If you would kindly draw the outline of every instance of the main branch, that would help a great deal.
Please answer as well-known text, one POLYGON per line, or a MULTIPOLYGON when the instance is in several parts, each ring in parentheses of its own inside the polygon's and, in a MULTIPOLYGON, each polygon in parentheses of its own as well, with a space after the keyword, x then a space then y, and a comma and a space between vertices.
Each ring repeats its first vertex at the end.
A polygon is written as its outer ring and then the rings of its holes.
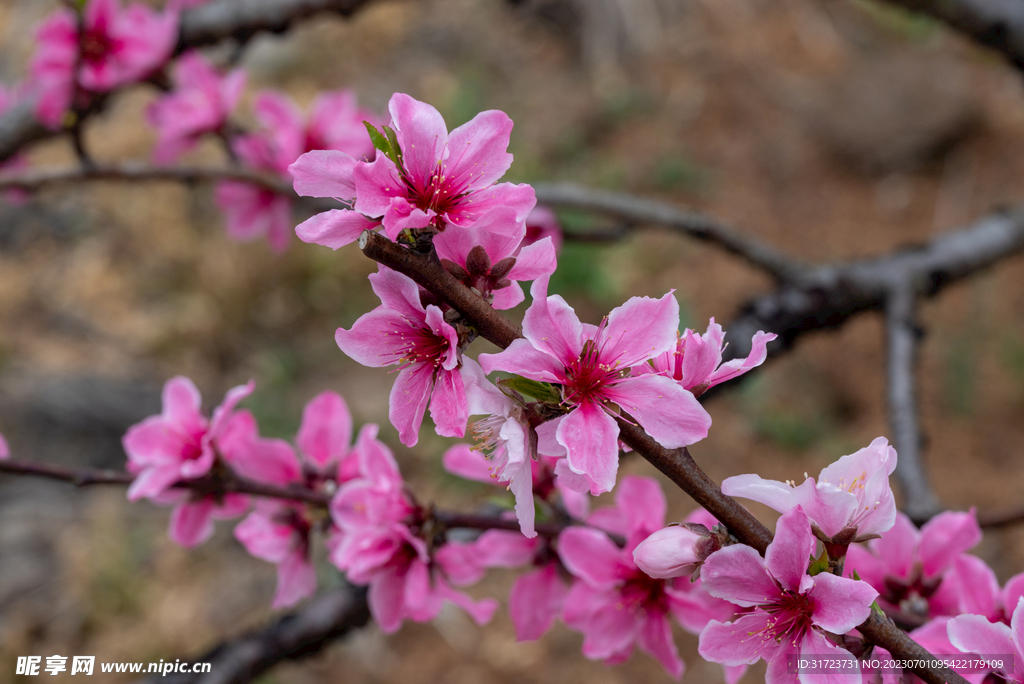
MULTIPOLYGON (((720 487, 699 468, 685 449, 669 450, 662 447, 641 429, 620 421, 620 436, 624 442, 668 476, 728 528, 743 543, 753 547, 763 554, 772 538, 770 531, 734 500, 722 493, 720 487)), ((436 296, 453 306, 452 302, 471 296, 486 306, 486 311, 476 304, 469 310, 456 309, 485 337, 504 349, 516 338, 521 336, 517 327, 471 292, 466 286, 453 278, 439 287, 430 282, 437 256, 417 253, 394 244, 378 234, 368 231, 360 237, 360 246, 366 255, 382 264, 408 275, 436 296), (498 331, 493 338, 483 330, 498 331)), ((858 628, 866 638, 887 650, 897 658, 916 659, 932 659, 927 651, 915 642, 886 617, 873 613, 871 617, 858 628)), ((912 671, 930 684, 968 684, 961 676, 947 669, 917 668, 912 671)))

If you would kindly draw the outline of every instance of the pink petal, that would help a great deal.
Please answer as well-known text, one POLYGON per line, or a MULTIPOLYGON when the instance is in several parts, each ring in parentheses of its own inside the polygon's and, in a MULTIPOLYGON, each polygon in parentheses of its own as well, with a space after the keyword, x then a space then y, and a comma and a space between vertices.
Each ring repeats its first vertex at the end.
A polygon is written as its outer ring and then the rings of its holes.
MULTIPOLYGON (((953 646, 963 652, 984 655, 1009 654, 1020 653, 1014 648, 1013 631, 1010 626, 1000 623, 993 624, 980 615, 962 615, 950 619, 947 625, 947 631, 949 639, 953 646)), ((1015 670, 1019 664, 1015 662, 1015 670)), ((1013 659, 1018 661, 1019 656, 1013 659)))
POLYGON ((457 371, 441 370, 437 375, 430 401, 430 412, 435 425, 435 431, 439 436, 460 438, 464 436, 468 419, 468 409, 465 391, 461 374, 457 371))
POLYGON ((371 613, 376 623, 385 634, 391 634, 397 631, 402 624, 403 618, 405 575, 396 568, 389 568, 373 577, 368 594, 368 601, 371 613))
POLYGON ((564 367, 555 357, 536 348, 527 340, 519 338, 513 341, 511 345, 504 351, 494 354, 480 354, 478 359, 481 366, 487 374, 497 371, 504 371, 520 375, 527 378, 544 382, 561 383, 566 380, 564 367))
POLYGON ((567 451, 567 461, 572 471, 586 476, 590 484, 591 494, 596 495, 612 490, 615 484, 618 461, 618 425, 601 407, 591 402, 585 402, 564 417, 557 428, 556 437, 558 441, 567 451))
POLYGON ((685 670, 685 665, 679 655, 672 637, 671 625, 664 614, 653 614, 649 613, 646 620, 642 623, 640 632, 638 636, 638 643, 641 649, 659 661, 669 675, 680 680, 685 670))
POLYGON ((767 343, 776 339, 777 335, 773 333, 766 333, 762 331, 758 331, 751 340, 751 351, 746 358, 732 360, 720 365, 717 369, 712 372, 706 381, 710 388, 741 375, 762 364, 767 359, 767 343))
POLYGON ((347 201, 356 197, 356 189, 354 177, 354 169, 360 162, 343 152, 332 150, 314 150, 303 154, 287 168, 293 180, 295 191, 299 196, 333 198, 347 201))
POLYGON ((723 493, 729 496, 745 498, 761 503, 781 513, 786 512, 798 504, 793 494, 794 488, 787 484, 778 481, 765 479, 755 474, 745 474, 726 478, 722 481, 721 488, 723 493))
POLYGON ((7 442, 1 433, 0 436, 0 460, 5 460, 10 458, 10 450, 7 442))
POLYGON ((878 592, 867 583, 835 576, 827 572, 822 572, 814 577, 814 585, 808 594, 814 606, 812 617, 813 623, 826 630, 837 634, 844 634, 863 622, 870 616, 872 602, 878 597, 878 592))
POLYGON ((231 416, 224 426, 218 445, 225 460, 234 470, 244 477, 273 484, 284 484, 302 479, 298 460, 291 446, 282 440, 260 438, 255 420, 249 411, 239 411, 231 416))
POLYGON ((778 648, 773 639, 762 636, 768 629, 769 615, 761 610, 751 614, 743 616, 732 622, 724 624, 714 620, 710 621, 700 634, 698 652, 706 660, 727 665, 736 665, 751 664, 763 657, 770 658, 778 648))
POLYGON ((956 558, 950 572, 944 578, 943 583, 950 582, 956 587, 958 598, 958 612, 962 613, 979 614, 993 620, 998 619, 1000 612, 999 600, 1000 589, 995 573, 983 560, 974 556, 963 554, 956 558))
POLYGON ((447 158, 442 168, 444 172, 456 186, 459 193, 486 188, 502 177, 512 164, 512 155, 506 152, 514 122, 504 113, 496 109, 478 113, 473 119, 452 131, 448 138, 447 158))
POLYGON ((635 476, 626 476, 621 483, 615 497, 616 507, 626 513, 629 523, 629 534, 640 532, 645 536, 658 529, 664 525, 666 510, 665 496, 659 483, 652 478, 635 476))
POLYGON ((549 237, 523 248, 517 257, 516 263, 508 275, 509 279, 517 281, 531 281, 543 276, 552 274, 557 266, 555 246, 549 237))
POLYGON ((714 371, 721 361, 724 333, 721 327, 711 318, 705 335, 698 335, 694 331, 687 329, 684 333, 680 342, 683 352, 681 374, 684 387, 690 389, 707 382, 714 371))
POLYGON ((304 455, 322 468, 332 459, 340 459, 349 451, 352 435, 352 417, 344 400, 337 392, 325 391, 316 396, 304 407, 302 421, 296 437, 296 443, 304 455))
POLYGON ((447 156, 446 142, 449 138, 444 120, 434 107, 416 100, 406 94, 395 93, 389 103, 389 110, 401 149, 404 165, 409 174, 421 189, 425 188, 430 178, 435 172, 440 161, 447 156))
POLYGON ((191 380, 183 376, 176 376, 165 383, 162 394, 162 401, 163 407, 162 416, 177 429, 187 434, 192 435, 200 434, 205 431, 206 421, 201 414, 201 397, 199 391, 191 380))
POLYGON ((682 526, 669 526, 656 531, 639 544, 633 551, 634 562, 645 573, 652 578, 665 579, 691 574, 700 560, 694 547, 695 543, 701 539, 699 535, 682 526))
POLYGON ((504 482, 499 481, 492 473, 492 463, 479 451, 475 450, 467 444, 456 444, 447 450, 443 456, 443 466, 448 472, 463 478, 487 484, 505 486, 504 482))
POLYGON ((927 577, 937 575, 946 569, 958 555, 975 546, 981 539, 982 534, 973 509, 968 513, 949 511, 943 512, 933 518, 921 528, 921 534, 918 551, 918 556, 922 564, 923 573, 927 577))
POLYGON ((408 325, 414 326, 422 325, 426 319, 426 311, 421 302, 419 292, 419 287, 411 278, 378 264, 378 271, 368 276, 374 293, 379 297, 384 307, 396 312, 409 319, 408 325))
POLYGON ((879 558, 887 573, 899 577, 908 577, 915 561, 915 552, 917 548, 920 535, 916 527, 905 514, 898 512, 894 526, 879 539, 870 541, 869 545, 872 551, 879 558))
POLYGON ((558 295, 547 296, 548 277, 542 277, 535 280, 531 288, 532 303, 524 316, 523 325, 524 335, 535 349, 545 352, 566 366, 577 360, 583 348, 583 328, 573 309, 558 295))
POLYGON ((315 593, 317 581, 315 568, 302 548, 296 548, 278 564, 278 577, 277 586, 271 608, 276 609, 289 608, 315 593))
POLYGON ((657 441, 667 448, 672 449, 690 445, 705 438, 711 425, 711 417, 691 393, 669 378, 655 374, 638 377, 630 377, 602 389, 602 394, 619 405, 636 419, 639 424, 657 441))
POLYGON ((213 497, 203 497, 202 499, 178 504, 172 511, 170 518, 169 531, 169 537, 176 543, 187 548, 195 547, 205 542, 213 535, 214 527, 212 515, 214 506, 213 497))
POLYGON ((518 283, 513 281, 509 286, 493 291, 493 296, 492 305, 495 309, 502 310, 507 310, 516 307, 525 300, 525 295, 521 287, 518 283))
POLYGON ((411 447, 416 445, 425 410, 433 388, 434 378, 433 365, 418 363, 403 368, 399 373, 389 397, 389 418, 392 424, 399 432, 400 441, 406 446, 411 447))
POLYGON ((608 364, 628 368, 674 348, 679 324, 679 305, 671 291, 658 300, 645 297, 632 297, 624 304, 612 310, 607 319, 601 346, 601 358, 608 364))
POLYGON ((246 549, 250 555, 272 563, 282 563, 295 547, 297 540, 297 532, 292 526, 275 522, 269 516, 276 510, 282 510, 279 506, 258 508, 235 527, 234 536, 246 549))
POLYGON ((513 585, 509 597, 509 614, 515 628, 517 641, 527 641, 539 639, 549 629, 560 612, 565 598, 569 591, 568 586, 559 578, 556 565, 548 564, 540 569, 520 576, 513 585))
POLYGON ((513 401, 508 397, 494 384, 489 381, 480 365, 469 356, 463 356, 461 371, 470 415, 492 415, 506 416, 514 406, 513 401))
POLYGON ((538 540, 529 539, 518 533, 501 530, 488 530, 481 535, 474 544, 481 563, 487 567, 517 568, 530 563, 533 559, 538 549, 538 540))
POLYGON ((620 582, 629 569, 622 559, 622 552, 605 533, 591 528, 571 527, 560 533, 558 544, 559 556, 568 570, 594 588, 601 589, 611 588, 620 582))
POLYGON ((508 234, 516 230, 524 221, 536 204, 535 192, 532 186, 525 184, 500 183, 477 191, 472 192, 442 216, 447 222, 460 227, 467 227, 483 220, 496 210, 511 208, 513 212, 505 215, 510 221, 504 225, 491 224, 491 229, 508 234), (510 222, 513 217, 515 223, 510 222))
POLYGON ((854 657, 849 651, 834 644, 818 631, 814 630, 808 630, 801 641, 799 651, 800 656, 822 656, 834 662, 839 660, 836 665, 819 672, 804 673, 799 675, 799 681, 803 684, 850 684, 851 679, 858 678, 860 673, 859 666, 854 657))
POLYGON ((295 229, 296 234, 303 242, 325 246, 335 250, 356 241, 364 231, 376 228, 379 224, 354 211, 343 209, 332 209, 315 215, 299 224, 295 229))
POLYGON ((810 557, 817 543, 811 532, 810 521, 799 506, 784 514, 777 522, 775 535, 765 554, 765 565, 771 574, 785 590, 798 591, 807 572, 810 557))
POLYGON ((401 335, 416 331, 410 327, 409 321, 400 313, 381 306, 360 317, 349 331, 338 327, 335 337, 336 343, 345 354, 362 365, 372 367, 380 367, 399 363, 404 346, 401 335))
POLYGON ((742 545, 735 545, 720 550, 708 556, 701 570, 702 586, 713 596, 747 607, 765 604, 779 597, 780 591, 765 569, 765 562, 754 548, 742 545))
POLYGON ((392 205, 392 200, 396 198, 406 198, 408 190, 395 165, 389 158, 381 154, 372 162, 359 163, 354 167, 353 176, 356 192, 356 201, 354 207, 356 211, 370 217, 383 217, 392 205))

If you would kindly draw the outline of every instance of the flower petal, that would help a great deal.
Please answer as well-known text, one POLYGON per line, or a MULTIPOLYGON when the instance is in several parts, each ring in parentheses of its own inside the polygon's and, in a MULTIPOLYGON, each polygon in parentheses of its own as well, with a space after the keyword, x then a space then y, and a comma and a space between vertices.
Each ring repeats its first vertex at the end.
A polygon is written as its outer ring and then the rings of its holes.
POLYGON ((747 607, 765 604, 778 598, 780 591, 765 569, 765 562, 754 548, 743 545, 735 545, 720 550, 708 556, 701 570, 702 586, 713 596, 747 607))
POLYGON ((586 401, 562 418, 556 432, 556 439, 567 451, 567 463, 572 471, 586 476, 590 485, 591 494, 596 495, 609 491, 614 488, 618 466, 618 442, 619 428, 615 421, 599 405, 586 401))
POLYGON ((808 594, 814 606, 812 617, 813 623, 826 630, 837 634, 844 634, 863 622, 870 616, 872 602, 879 596, 878 592, 866 582, 853 580, 833 575, 827 572, 822 572, 814 577, 814 585, 808 594))
POLYGON ((657 441, 665 447, 671 449, 688 446, 707 437, 711 424, 711 417, 691 393, 669 378, 656 375, 626 378, 619 382, 602 388, 602 395, 613 401, 634 417, 639 424, 657 441))

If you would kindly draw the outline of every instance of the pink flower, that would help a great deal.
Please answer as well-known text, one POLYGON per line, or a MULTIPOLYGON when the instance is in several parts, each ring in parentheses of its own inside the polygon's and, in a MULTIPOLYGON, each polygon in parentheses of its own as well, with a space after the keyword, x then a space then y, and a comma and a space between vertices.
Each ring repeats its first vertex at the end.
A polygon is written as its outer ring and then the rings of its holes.
POLYGON ((947 570, 961 554, 976 545, 982 537, 973 509, 968 513, 947 511, 934 517, 918 531, 908 517, 898 512, 894 526, 878 539, 870 541, 865 549, 862 545, 851 545, 846 558, 846 572, 849 576, 854 571, 880 592, 879 601, 881 605, 894 608, 913 615, 927 616, 955 614, 959 612, 959 597, 952 584, 947 586, 944 579, 947 570))
MULTIPOLYGON (((290 98, 274 92, 263 92, 258 95, 254 107, 256 118, 264 129, 259 132, 238 137, 233 142, 233 149, 245 166, 253 169, 275 173, 287 179, 289 166, 303 153, 312 150, 329 150, 359 156, 373 154, 373 146, 366 136, 362 121, 376 117, 357 107, 355 97, 350 91, 336 91, 323 94, 314 101, 308 121, 290 98)), ((235 239, 244 242, 265 235, 275 250, 280 252, 287 248, 292 231, 290 199, 266 189, 236 181, 225 181, 217 185, 216 198, 218 205, 226 215, 228 235, 235 239)))
POLYGON ((277 565, 278 580, 272 608, 277 609, 290 607, 314 594, 317 585, 315 569, 310 557, 309 539, 312 523, 303 506, 276 500, 262 500, 257 502, 255 510, 235 528, 234 535, 251 555, 277 565))
POLYGON ((237 104, 245 84, 246 76, 244 69, 236 69, 222 77, 214 66, 199 53, 194 51, 182 56, 175 65, 173 76, 175 89, 153 102, 147 110, 147 120, 158 130, 158 141, 153 154, 154 161, 159 164, 172 164, 180 155, 194 147, 203 134, 219 131, 237 104))
POLYGON ((72 10, 66 9, 53 13, 37 30, 38 46, 30 67, 33 87, 38 94, 36 113, 41 122, 52 128, 59 128, 64 114, 71 106, 77 88, 90 93, 102 93, 146 77, 160 67, 169 59, 177 38, 178 14, 172 11, 158 13, 136 2, 122 11, 117 0, 87 0, 82 15, 82 36, 78 35, 78 19, 72 10))
POLYGON ((696 572, 707 557, 719 549, 721 544, 716 535, 712 534, 711 530, 718 522, 703 509, 697 509, 682 524, 669 526, 656 531, 640 543, 634 551, 634 561, 638 567, 651 577, 663 579, 688 576, 700 576, 696 572))
POLYGON ((706 436, 712 420, 691 394, 669 378, 657 375, 629 376, 629 370, 672 348, 678 326, 678 304, 670 292, 659 300, 636 296, 612 311, 599 327, 581 324, 575 313, 559 295, 547 296, 548 277, 537 278, 530 291, 534 299, 523 320, 524 339, 517 339, 500 354, 480 354, 480 364, 487 373, 498 370, 514 373, 533 380, 560 384, 563 403, 572 410, 560 420, 555 439, 567 450, 567 463, 571 471, 586 477, 593 495, 613 489, 618 463, 618 426, 613 416, 626 412, 655 439, 670 449, 695 443, 706 436))
POLYGON ((352 417, 344 400, 338 393, 331 391, 324 391, 309 402, 304 408, 302 421, 297 436, 297 444, 309 468, 319 475, 331 475, 340 483, 357 477, 358 460, 357 455, 350 445, 352 437, 352 417))
POLYGON ((546 238, 551 238, 556 253, 560 250, 563 240, 563 235, 561 227, 553 210, 547 206, 537 205, 530 213, 526 220, 526 234, 523 241, 523 247, 532 245, 546 238))
POLYGON ((163 391, 163 412, 159 415, 150 417, 130 428, 122 440, 129 459, 127 469, 137 476, 128 490, 129 501, 159 496, 178 481, 202 477, 209 472, 216 458, 215 443, 225 428, 237 403, 253 392, 254 382, 230 389, 221 405, 214 410, 212 421, 208 420, 200 413, 201 397, 194 384, 187 378, 179 376, 167 381, 163 391))
POLYGON ((963 652, 987 656, 999 655, 1012 656, 1013 666, 1001 668, 995 671, 1000 678, 1019 684, 1024 682, 1024 600, 1020 600, 1013 611, 1009 626, 1003 623, 993 623, 979 615, 963 615, 950 619, 947 625, 948 637, 953 646, 963 652))
POLYGON ((468 410, 463 379, 459 369, 458 336, 454 328, 446 322, 440 309, 432 304, 425 307, 421 304, 418 286, 410 278, 381 266, 377 273, 369 276, 373 290, 382 301, 382 305, 359 318, 349 331, 339 327, 335 339, 343 352, 364 366, 379 367, 397 364, 402 366, 390 395, 389 418, 398 431, 403 445, 412 446, 417 443, 422 419, 428 403, 439 435, 453 437, 463 437, 467 422, 468 410))
POLYGON ((562 614, 565 599, 569 593, 569 586, 562 578, 557 563, 549 562, 532 571, 519 576, 512 586, 509 597, 509 616, 513 623, 518 641, 530 641, 538 639, 551 628, 556 618, 562 614))
POLYGON ((709 388, 739 376, 762 364, 767 357, 766 344, 778 337, 773 333, 757 332, 751 340, 752 350, 746 358, 722 363, 722 352, 724 348, 724 330, 711 318, 706 334, 700 335, 687 328, 677 339, 675 349, 660 355, 652 360, 650 367, 636 370, 643 373, 655 372, 667 375, 698 396, 709 388))
POLYGON ((10 452, 8 444, 5 438, 0 433, 0 460, 8 460, 10 457, 10 452))
POLYGON ((680 679, 685 667, 673 642, 669 617, 673 615, 687 629, 698 632, 710 619, 731 616, 734 609, 724 602, 701 596, 699 584, 651 578, 634 564, 633 552, 639 541, 664 524, 665 501, 659 485, 650 478, 626 477, 619 486, 615 508, 597 510, 587 522, 603 527, 607 526, 627 537, 626 547, 621 549, 603 532, 595 528, 570 527, 559 536, 558 551, 563 564, 577 578, 564 602, 563 618, 568 626, 584 633, 583 656, 613 664, 625 661, 636 646, 658 660, 670 675, 680 679))
POLYGON ((546 238, 532 245, 521 247, 527 229, 521 225, 507 235, 501 232, 506 225, 517 225, 511 208, 497 208, 471 227, 443 232, 435 236, 433 243, 439 257, 450 272, 467 286, 474 288, 497 309, 509 309, 523 302, 524 295, 517 281, 533 280, 553 273, 556 266, 555 250, 550 238, 546 238))
POLYGON ((473 601, 470 597, 452 588, 446 575, 449 570, 456 574, 461 570, 442 555, 433 563, 427 546, 410 524, 415 524, 422 513, 406 496, 402 479, 390 451, 363 428, 358 448, 360 477, 348 482, 340 488, 331 505, 332 518, 340 531, 330 542, 332 563, 345 572, 352 583, 370 585, 368 597, 371 613, 385 633, 394 633, 405 619, 423 621, 434 619, 446 599, 464 608, 479 625, 489 621, 498 604, 492 600, 473 601))
POLYGON ((536 201, 531 186, 496 183, 511 165, 512 155, 506 152, 513 123, 506 114, 495 110, 483 112, 450 133, 437 109, 398 92, 390 99, 389 108, 399 150, 377 155, 372 163, 360 163, 350 156, 337 153, 314 153, 302 156, 291 169, 299 195, 336 198, 351 203, 352 209, 336 209, 317 215, 296 229, 302 240, 335 248, 355 240, 363 229, 382 223, 388 238, 395 239, 402 230, 432 226, 440 233, 447 224, 470 228, 495 208, 510 207, 513 211, 492 228, 506 234, 522 225, 536 201), (364 226, 357 233, 354 226, 364 226))
POLYGON ((722 493, 761 502, 782 514, 800 504, 815 527, 830 539, 842 534, 843 543, 848 544, 856 538, 876 536, 889 530, 896 520, 896 505, 888 480, 897 465, 897 454, 884 437, 878 437, 867 447, 840 459, 822 470, 817 481, 809 476, 801 485, 764 479, 754 473, 726 478, 722 483, 722 493))
MULTIPOLYGON (((786 513, 779 519, 774 540, 762 559, 753 548, 742 545, 729 546, 713 554, 705 561, 701 574, 704 588, 712 595, 755 610, 729 623, 711 621, 700 634, 699 653, 708 660, 729 665, 750 664, 762 658, 768 662, 766 683, 798 682, 797 674, 787 673, 787 661, 802 654, 821 656, 847 661, 844 672, 859 673, 856 661, 851 653, 833 644, 823 633, 845 634, 868 618, 877 592, 868 584, 823 572, 812 577, 807 574, 808 560, 816 546, 808 518, 799 506, 786 513)), ((832 681, 829 674, 803 673, 798 679, 804 684, 832 681)))
POLYGON ((174 542, 186 548, 193 548, 206 542, 211 538, 215 530, 214 521, 238 518, 248 510, 250 503, 248 496, 238 494, 212 495, 198 496, 191 492, 173 489, 164 492, 153 499, 154 503, 174 506, 169 519, 168 536, 174 542))
POLYGON ((1000 621, 1009 624, 1011 615, 1020 598, 1024 595, 1024 573, 1017 574, 1009 579, 1003 588, 999 586, 995 573, 981 558, 967 554, 961 554, 953 562, 943 579, 943 586, 950 585, 950 589, 958 598, 958 613, 966 613, 980 615, 993 622, 1000 621))

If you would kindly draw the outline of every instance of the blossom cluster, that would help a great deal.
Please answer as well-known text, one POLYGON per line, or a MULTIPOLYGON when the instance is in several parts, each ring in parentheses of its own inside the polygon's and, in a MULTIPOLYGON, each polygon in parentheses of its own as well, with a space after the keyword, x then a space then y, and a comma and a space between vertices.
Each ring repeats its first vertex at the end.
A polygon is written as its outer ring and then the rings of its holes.
MULTIPOLYGON (((172 165, 206 139, 219 140, 230 161, 268 181, 223 180, 214 192, 232 239, 265 238, 276 252, 288 248, 293 230, 303 242, 339 249, 371 231, 435 263, 496 311, 512 309, 530 297, 519 338, 498 352, 470 355, 477 327, 436 292, 383 264, 368 279, 381 304, 335 333, 340 350, 366 367, 396 366, 388 416, 403 446, 417 445, 427 413, 439 437, 476 439, 447 449, 443 466, 458 476, 507 488, 513 497, 501 515, 471 519, 417 501, 377 425, 355 430, 345 400, 325 391, 307 404, 294 442, 261 436, 255 416, 238 405, 255 390, 252 382, 232 389, 207 418, 196 385, 180 376, 164 386, 162 412, 130 428, 123 441, 133 480, 127 498, 171 506, 169 536, 182 546, 195 547, 213 536, 216 520, 242 518, 233 534, 249 553, 278 567, 274 608, 291 607, 316 592, 318 563, 329 563, 354 584, 367 586, 370 610, 383 632, 395 632, 405 620, 429 621, 450 601, 483 625, 500 606, 493 597, 475 598, 462 591, 494 568, 523 568, 508 597, 508 612, 520 640, 538 639, 558 620, 583 635, 583 655, 614 665, 640 648, 678 679, 686 670, 673 639, 673 625, 698 636, 700 655, 723 666, 726 681, 732 684, 757 660, 767 661, 766 682, 832 683, 833 675, 791 672, 793 657, 825 654, 869 682, 890 680, 856 659, 871 648, 856 629, 876 610, 918 626, 911 635, 936 653, 1017 654, 1015 667, 965 676, 1024 682, 1024 573, 1000 586, 992 569, 967 552, 982 536, 973 512, 942 512, 919 530, 897 510, 889 484, 898 456, 883 437, 798 484, 747 474, 725 479, 722 493, 763 503, 781 514, 763 558, 701 508, 678 524, 665 525, 666 501, 656 480, 618 475, 623 426, 637 426, 668 450, 693 445, 708 436, 713 421, 698 397, 764 363, 774 333, 754 333, 747 357, 725 360, 725 332, 712 317, 705 332, 680 328, 680 306, 673 293, 628 299, 595 324, 583 322, 564 297, 550 291, 562 236, 554 213, 538 205, 530 185, 505 182, 513 123, 504 112, 488 110, 450 131, 436 108, 397 92, 382 116, 363 107, 348 89, 319 94, 306 111, 284 93, 266 90, 251 97, 254 126, 244 128, 234 121, 248 79, 242 68, 225 69, 196 50, 177 54, 180 13, 204 0, 172 0, 161 10, 119 0, 86 0, 53 13, 39 28, 28 81, 10 90, 0 87, 0 112, 26 98, 44 126, 72 129, 116 89, 149 81, 164 88, 146 110, 156 135, 153 163, 172 165), (330 206, 296 226, 294 194, 330 206), (591 497, 614 491, 614 505, 592 509, 591 497)), ((9 459, 9 446, 0 435, 0 459, 9 459)), ((13 158, 3 168, 19 168, 27 162, 13 158)))

